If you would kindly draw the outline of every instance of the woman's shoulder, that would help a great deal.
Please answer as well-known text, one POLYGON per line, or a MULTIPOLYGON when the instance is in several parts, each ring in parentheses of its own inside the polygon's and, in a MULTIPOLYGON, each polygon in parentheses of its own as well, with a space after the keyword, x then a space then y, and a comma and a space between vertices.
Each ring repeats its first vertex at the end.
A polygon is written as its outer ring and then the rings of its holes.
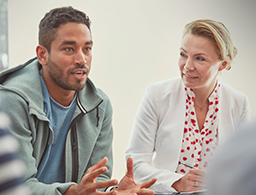
POLYGON ((180 77, 176 77, 172 78, 156 82, 149 84, 146 90, 146 94, 150 94, 157 97, 161 99, 163 98, 167 98, 168 99, 172 96, 181 96, 181 94, 183 91, 184 85, 180 77))
POLYGON ((149 87, 158 89, 162 90, 165 89, 169 91, 174 91, 181 88, 183 85, 183 83, 180 77, 175 77, 168 79, 152 83, 147 87, 149 87))
POLYGON ((240 111, 238 110, 248 110, 248 114, 250 111, 249 111, 250 109, 249 100, 247 96, 247 95, 236 89, 226 84, 222 83, 221 82, 220 93, 220 98, 224 105, 226 105, 226 107, 232 107, 236 109, 239 114, 240 111))
POLYGON ((247 97, 246 94, 245 94, 242 92, 238 90, 227 84, 220 82, 221 86, 221 93, 226 96, 234 97, 239 98, 243 98, 247 97))

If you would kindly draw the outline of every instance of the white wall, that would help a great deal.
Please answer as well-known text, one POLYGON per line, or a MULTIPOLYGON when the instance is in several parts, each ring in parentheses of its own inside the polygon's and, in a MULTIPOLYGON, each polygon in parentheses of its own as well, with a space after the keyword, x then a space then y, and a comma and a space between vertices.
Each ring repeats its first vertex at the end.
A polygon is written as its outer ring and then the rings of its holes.
POLYGON ((256 69, 255 49, 256 43, 255 35, 256 31, 256 0, 180 0, 87 0, 46 0, 42 1, 30 0, 9 0, 9 61, 11 67, 24 62, 35 56, 35 49, 37 42, 38 25, 41 18, 51 9, 56 7, 70 5, 87 13, 92 21, 92 32, 94 41, 92 70, 90 76, 97 86, 103 89, 109 96, 112 101, 114 112, 113 118, 114 134, 114 170, 113 177, 119 179, 125 174, 125 167, 124 152, 127 146, 131 132, 135 115, 145 89, 149 83, 180 75, 177 64, 182 30, 185 24, 195 19, 204 18, 214 19, 222 22, 227 26, 231 33, 235 45, 239 51, 232 70, 221 75, 221 80, 247 94, 252 108, 252 119, 256 118, 256 103, 255 99, 256 69))

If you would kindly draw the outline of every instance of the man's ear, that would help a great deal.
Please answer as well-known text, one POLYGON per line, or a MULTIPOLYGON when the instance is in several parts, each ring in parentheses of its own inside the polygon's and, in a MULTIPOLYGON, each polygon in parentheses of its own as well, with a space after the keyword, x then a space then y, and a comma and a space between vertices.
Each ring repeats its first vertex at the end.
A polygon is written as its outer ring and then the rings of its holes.
POLYGON ((48 59, 49 54, 47 49, 43 46, 42 45, 38 45, 36 48, 36 52, 38 60, 39 60, 40 64, 44 66, 47 65, 48 59))
POLYGON ((223 61, 220 66, 218 70, 221 71, 227 67, 228 63, 227 61, 223 61))

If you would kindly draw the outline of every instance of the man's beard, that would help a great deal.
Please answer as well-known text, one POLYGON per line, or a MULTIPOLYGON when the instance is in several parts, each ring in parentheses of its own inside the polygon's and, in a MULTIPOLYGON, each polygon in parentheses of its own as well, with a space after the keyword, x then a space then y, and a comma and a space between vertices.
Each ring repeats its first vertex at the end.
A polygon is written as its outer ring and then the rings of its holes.
MULTIPOLYGON (((70 90, 79 91, 83 89, 85 85, 86 81, 83 83, 79 80, 74 84, 69 83, 68 79, 68 75, 71 75, 71 73, 73 70, 67 69, 69 70, 65 73, 55 62, 51 61, 51 59, 49 56, 48 65, 48 71, 51 78, 57 86, 58 86, 66 90, 70 90), (66 81, 64 80, 66 79, 66 81), (66 75, 66 78, 65 77, 66 75)), ((88 68, 84 65, 77 65, 77 67, 73 69, 86 69, 88 73, 89 72, 88 68)))

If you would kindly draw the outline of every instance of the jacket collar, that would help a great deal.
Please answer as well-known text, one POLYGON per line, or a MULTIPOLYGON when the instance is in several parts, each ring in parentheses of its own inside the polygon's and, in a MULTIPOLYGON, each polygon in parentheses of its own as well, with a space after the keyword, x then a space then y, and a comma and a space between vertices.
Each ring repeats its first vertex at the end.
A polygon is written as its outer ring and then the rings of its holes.
POLYGON ((80 91, 78 93, 78 98, 77 103, 78 101, 78 106, 80 107, 81 111, 85 113, 89 112, 93 110, 97 107, 102 103, 103 99, 99 93, 97 89, 91 80, 88 78, 84 88, 80 91))
MULTIPOLYGON (((19 65, 13 68, 8 69, 0 73, 0 89, 2 88, 6 90, 10 90, 19 95, 29 104, 30 109, 33 109, 40 113, 44 115, 43 108, 43 100, 40 80, 39 71, 41 69, 41 65, 38 61, 37 58, 33 58, 25 63, 26 64, 19 65)), ((100 105, 103 100, 97 89, 94 85, 92 81, 88 78, 84 88, 78 92, 78 107, 80 108, 81 112, 86 113, 91 111, 100 105)))

